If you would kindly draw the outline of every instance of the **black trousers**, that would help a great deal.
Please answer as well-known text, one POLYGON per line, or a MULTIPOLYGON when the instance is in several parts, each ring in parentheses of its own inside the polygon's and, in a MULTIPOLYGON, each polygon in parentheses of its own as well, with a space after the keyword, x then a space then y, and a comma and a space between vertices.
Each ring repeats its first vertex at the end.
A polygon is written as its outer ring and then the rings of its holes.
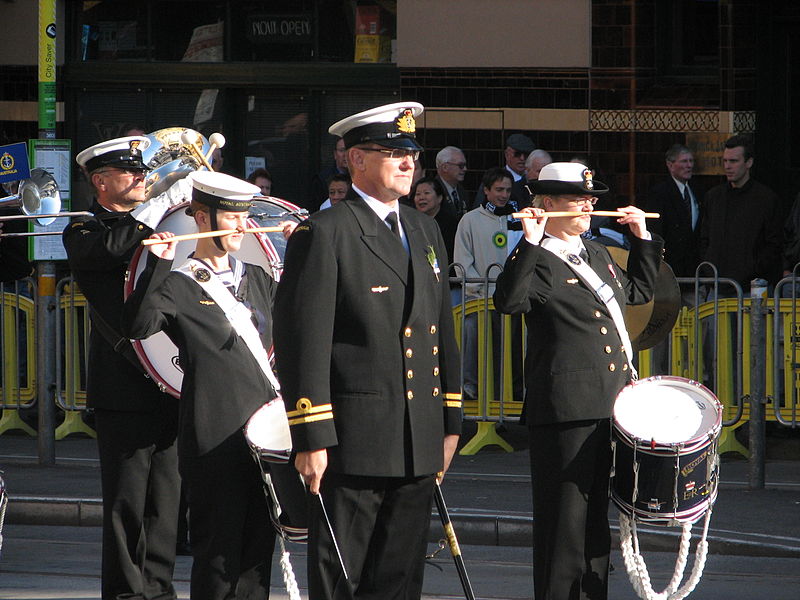
POLYGON ((310 498, 309 550, 308 563, 309 600, 344 600, 350 598, 361 600, 417 600, 421 597, 424 572, 424 560, 431 514, 434 480, 434 475, 418 478, 393 478, 350 476, 327 472, 322 481, 321 494, 346 566, 349 582, 345 580, 318 499, 310 498))
POLYGON ((608 520, 608 495, 611 460, 610 439, 610 419, 530 426, 530 451, 533 497, 534 533, 533 545, 534 559, 534 588, 536 600, 605 600, 607 595, 610 542, 610 532, 608 520))
POLYGON ((270 522, 260 471, 251 454, 241 429, 212 451, 200 457, 181 457, 181 473, 185 481, 190 515, 189 524, 193 562, 190 587, 192 600, 220 600, 230 598, 253 600, 262 600, 269 597, 272 555, 275 543, 275 531, 270 522))
POLYGON ((180 482, 176 453, 177 403, 166 401, 159 410, 148 413, 95 410, 95 421, 101 470, 103 505, 102 586, 102 600, 129 598, 148 600, 175 599, 175 593, 172 585, 180 482))

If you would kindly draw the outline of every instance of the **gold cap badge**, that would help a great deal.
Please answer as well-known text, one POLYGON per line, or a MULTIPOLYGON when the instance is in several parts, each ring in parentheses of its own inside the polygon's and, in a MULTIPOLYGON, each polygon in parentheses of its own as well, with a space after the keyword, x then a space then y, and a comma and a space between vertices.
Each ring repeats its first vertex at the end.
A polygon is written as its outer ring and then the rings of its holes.
POLYGON ((410 109, 405 109, 401 115, 396 119, 396 126, 399 132, 412 134, 415 133, 416 125, 412 110, 410 109))

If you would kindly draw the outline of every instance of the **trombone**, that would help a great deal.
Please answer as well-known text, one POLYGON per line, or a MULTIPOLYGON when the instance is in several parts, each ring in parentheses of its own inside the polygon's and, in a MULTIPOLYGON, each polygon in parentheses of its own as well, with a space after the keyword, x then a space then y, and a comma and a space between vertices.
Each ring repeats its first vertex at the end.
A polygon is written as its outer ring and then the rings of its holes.
MULTIPOLYGON (((21 220, 35 220, 42 226, 50 224, 58 217, 88 216, 92 213, 82 211, 74 212, 59 212, 61 207, 61 199, 57 184, 53 176, 43 168, 33 168, 30 178, 21 181, 18 188, 17 194, 0 199, 0 208, 19 208, 23 214, 0 216, 0 223, 8 221, 21 220)), ((55 232, 38 232, 0 233, 0 237, 23 237, 45 235, 61 235, 60 231, 55 232)))

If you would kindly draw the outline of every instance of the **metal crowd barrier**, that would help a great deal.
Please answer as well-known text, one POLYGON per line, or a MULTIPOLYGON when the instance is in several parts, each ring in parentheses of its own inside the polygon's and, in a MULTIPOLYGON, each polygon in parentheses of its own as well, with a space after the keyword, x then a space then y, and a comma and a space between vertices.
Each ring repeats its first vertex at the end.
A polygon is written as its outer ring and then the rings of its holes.
POLYGON ((35 327, 36 319, 35 308, 36 286, 32 277, 13 282, 0 284, 0 350, 2 358, 2 370, 0 370, 0 435, 10 430, 20 430, 35 437, 36 431, 21 419, 20 410, 33 408, 36 402, 36 388, 35 327))
MULTIPOLYGON (((766 301, 766 343, 751 349, 751 300, 736 281, 718 277, 714 266, 704 262, 703 268, 711 270, 713 276, 689 278, 679 278, 678 282, 688 305, 682 307, 675 325, 661 348, 662 356, 657 360, 658 347, 638 352, 636 360, 640 378, 656 375, 676 375, 702 383, 716 395, 724 407, 720 453, 732 451, 747 457, 751 452, 735 437, 735 430, 751 420, 752 366, 757 354, 764 354, 766 370, 765 401, 771 409, 766 412, 765 419, 793 428, 800 426, 800 303, 800 276, 785 279, 776 286, 774 297, 766 301)), ((462 391, 469 360, 477 360, 478 388, 475 398, 464 397, 464 419, 478 422, 478 431, 462 450, 461 454, 473 454, 488 445, 496 445, 508 451, 513 450, 497 431, 497 425, 506 421, 518 422, 523 404, 513 398, 511 359, 513 353, 524 352, 524 319, 523 324, 523 347, 513 349, 511 339, 511 317, 503 314, 499 333, 494 331, 496 321, 489 317, 495 310, 488 289, 502 269, 502 265, 491 265, 484 278, 466 279, 462 265, 451 265, 457 276, 450 279, 451 284, 464 290, 465 284, 476 283, 485 285, 483 297, 467 300, 462 293, 452 309, 460 348, 465 348, 465 331, 468 318, 474 314, 477 321, 477 356, 462 351, 462 391), (499 365, 495 365, 494 342, 500 343, 499 365), (499 387, 499 398, 495 397, 495 387, 499 387)))
POLYGON ((55 439, 59 440, 73 433, 82 433, 96 438, 96 433, 83 419, 82 414, 86 409, 86 366, 88 362, 88 344, 90 325, 88 303, 72 278, 68 276, 57 283, 56 290, 56 302, 59 312, 56 330, 56 405, 64 411, 65 419, 55 430, 55 439))

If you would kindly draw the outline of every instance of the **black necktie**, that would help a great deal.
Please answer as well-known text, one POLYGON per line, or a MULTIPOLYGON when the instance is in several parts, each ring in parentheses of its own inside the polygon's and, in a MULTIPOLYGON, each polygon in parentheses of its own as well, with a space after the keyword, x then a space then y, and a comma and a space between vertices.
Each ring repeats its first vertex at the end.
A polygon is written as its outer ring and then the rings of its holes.
POLYGON ((451 194, 452 201, 455 208, 458 212, 460 209, 460 200, 456 189, 454 187, 451 194))
POLYGON ((689 189, 688 184, 684 186, 683 196, 684 204, 689 213, 691 219, 692 206, 691 203, 691 197, 689 189))
POLYGON ((588 252, 586 250, 584 246, 582 246, 579 255, 582 260, 588 264, 589 260, 588 252))
POLYGON ((398 220, 396 212, 390 212, 385 219, 389 226, 392 232, 400 239, 400 233, 398 220))

